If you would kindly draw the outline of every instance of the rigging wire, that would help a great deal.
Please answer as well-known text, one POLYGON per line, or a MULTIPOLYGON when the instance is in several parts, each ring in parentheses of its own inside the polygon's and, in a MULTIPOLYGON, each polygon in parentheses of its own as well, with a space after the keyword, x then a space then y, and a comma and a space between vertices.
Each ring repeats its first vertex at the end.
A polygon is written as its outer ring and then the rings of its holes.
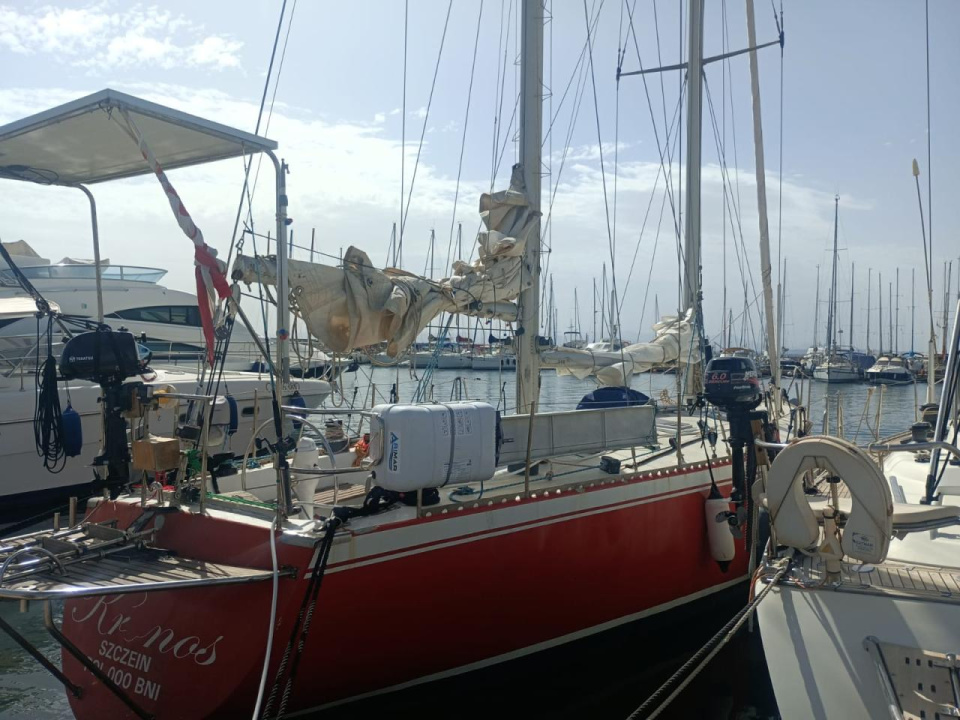
POLYGON ((502 124, 503 106, 507 61, 507 54, 509 45, 512 17, 514 4, 511 0, 508 9, 506 24, 503 20, 503 2, 501 6, 501 14, 500 43, 498 47, 498 70, 495 103, 498 111, 494 117, 494 134, 491 161, 491 172, 490 189, 493 190, 495 180, 502 156, 502 151, 498 160, 497 149, 500 145, 500 135, 502 124), (507 30, 505 39, 503 35, 504 24, 507 30), (501 64, 500 53, 501 49, 503 58, 501 64))
MULTIPOLYGON (((671 193, 675 192, 673 180, 673 145, 669 142, 669 138, 665 138, 665 143, 667 151, 667 168, 669 172, 666 177, 671 193)), ((656 1, 652 3, 653 9, 654 25, 656 40, 658 67, 663 66, 658 14, 656 1)), ((664 80, 664 73, 658 73, 661 92, 661 101, 664 123, 664 129, 668 127, 666 103, 666 94, 664 80)), ((681 104, 687 86, 686 79, 686 74, 681 74, 681 82, 678 94, 678 108, 681 104)), ((678 144, 677 153, 681 150, 678 144)), ((637 5, 634 1, 634 10, 637 5)), ((651 120, 653 118, 651 109, 651 120)))
MULTIPOLYGON (((571 146, 573 136, 586 88, 585 76, 586 72, 586 54, 589 42, 585 41, 580 57, 572 73, 567 91, 575 75, 577 79, 577 85, 574 92, 574 105, 571 111, 564 143, 564 148, 561 158, 556 180, 553 184, 553 192, 549 203, 548 212, 544 222, 544 235, 548 230, 552 233, 552 212, 560 185, 559 185, 571 146)), ((602 2, 602 0, 592 22, 592 32, 596 33, 602 2)), ((546 264, 542 274, 548 275, 552 253, 548 252, 546 264)), ((559 115, 559 108, 555 120, 559 115)), ((567 94, 565 89, 564 98, 567 94)))
MULTIPOLYGON (((615 234, 611 224, 611 220, 607 189, 603 147, 599 114, 599 103, 597 97, 594 67, 593 61, 590 22, 586 0, 583 0, 584 17, 587 33, 590 76, 594 105, 602 186, 603 191, 605 215, 611 266, 611 284, 613 296, 611 300, 611 313, 616 315, 616 322, 619 335, 621 324, 619 309, 616 279, 616 257, 615 234)), ((625 362, 623 346, 615 336, 610 339, 620 348, 621 362, 625 362)), ((618 73, 617 92, 617 111, 619 115, 619 75, 618 73)), ((629 379, 624 371, 624 384, 629 385, 629 379)))
MULTIPOLYGON (((734 230, 734 247, 737 252, 738 264, 744 286, 745 299, 749 295, 747 284, 749 279, 749 285, 756 295, 756 287, 751 264, 745 260, 748 256, 743 236, 740 208, 732 202, 728 192, 727 202, 732 204, 731 211, 731 226, 736 220, 736 226, 734 230), (746 273, 743 272, 746 265, 746 273), (739 246, 736 244, 739 239, 739 246)), ((718 135, 719 130, 709 84, 704 76, 704 88, 711 120, 711 125, 716 142, 722 181, 729 184, 729 166, 718 135)), ((751 334, 755 335, 751 316, 751 334)))
MULTIPOLYGON (((623 291, 625 296, 629 287, 646 226, 650 213, 652 205, 660 179, 663 175, 663 166, 659 166, 643 220, 626 282, 623 291)), ((684 90, 678 99, 673 118, 667 130, 666 139, 668 145, 672 145, 671 135, 679 142, 679 120, 681 113, 682 103, 685 96, 686 84, 684 84, 684 90), (677 135, 673 135, 674 128, 678 130, 677 135)), ((617 313, 621 312, 625 299, 621 298, 617 313)), ((661 222, 663 211, 661 208, 661 222)), ((667 199, 664 195, 664 204, 667 199)))
POLYGON ((400 200, 399 211, 400 215, 399 232, 394 264, 399 267, 402 248, 403 229, 405 225, 404 208, 405 178, 405 142, 407 87, 408 32, 408 22, 409 0, 405 0, 404 7, 403 52, 402 97, 401 116, 401 169, 400 200))
POLYGON ((481 0, 478 12, 477 23, 467 98, 460 152, 459 156, 457 176, 448 244, 446 263, 447 268, 451 268, 451 256, 453 244, 454 228, 456 223, 456 219, 466 139, 470 112, 478 48, 483 10, 483 0, 481 0))
MULTIPOLYGON (((659 156, 659 161, 665 172, 671 172, 667 167, 667 161, 672 165, 669 158, 665 157, 664 146, 661 142, 646 75, 640 75, 643 84, 645 96, 659 156)), ((675 234, 678 244, 682 238, 679 221, 678 212, 679 197, 674 197, 672 190, 668 195, 671 207, 671 212, 673 217, 675 234)), ((628 22, 631 34, 633 38, 639 66, 641 70, 644 69, 633 19, 633 11, 628 7, 628 22)), ((681 78, 681 93, 683 89, 683 82, 681 78)))
MULTIPOLYGON (((260 103, 254 134, 258 135, 265 105, 280 35, 286 8, 287 0, 283 0, 274 39, 260 103)), ((233 230, 231 236, 231 242, 227 258, 228 263, 232 256, 242 213, 243 205, 247 195, 250 166, 244 157, 245 175, 237 210, 233 230)))
MULTIPOLYGON (((727 314, 727 200, 728 187, 726 183, 722 183, 723 202, 722 207, 722 280, 723 284, 721 318, 721 347, 728 346, 726 339, 730 333, 726 332, 727 314)), ((721 145, 725 153, 727 140, 726 121, 728 76, 732 80, 730 73, 730 66, 729 57, 723 61, 721 68, 721 91, 722 107, 721 111, 722 133, 722 140, 721 145)), ((728 52, 729 44, 729 30, 727 18, 727 7, 726 0, 723 0, 721 5, 722 23, 722 51, 724 55, 728 52)))
MULTIPOLYGON (((271 123, 280 79, 283 67, 290 34, 292 27, 297 4, 297 0, 293 0, 280 58, 276 77, 274 81, 273 90, 264 128, 264 134, 268 133, 271 123)), ((263 158, 263 153, 259 153, 257 160, 257 168, 254 176, 253 187, 249 190, 248 213, 248 218, 252 221, 252 201, 257 185, 263 158)))
POLYGON ((400 236, 399 245, 402 247, 405 224, 409 216, 409 209, 424 141, 438 75, 440 67, 453 1, 449 0, 437 58, 424 118, 409 190, 407 193, 406 204, 400 228, 400 236))

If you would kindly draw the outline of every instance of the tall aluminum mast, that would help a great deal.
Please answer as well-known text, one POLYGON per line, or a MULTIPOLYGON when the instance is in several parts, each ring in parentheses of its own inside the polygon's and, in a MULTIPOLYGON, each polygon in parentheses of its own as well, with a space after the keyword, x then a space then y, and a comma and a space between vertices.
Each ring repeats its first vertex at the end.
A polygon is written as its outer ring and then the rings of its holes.
POLYGON ((774 310, 768 222, 765 180, 765 168, 758 66, 754 6, 753 0, 746 0, 746 10, 748 34, 748 46, 754 49, 749 52, 749 60, 753 106, 754 141, 759 219, 760 247, 760 255, 768 354, 773 385, 780 387, 780 341, 774 310))
MULTIPOLYGON (((540 212, 541 200, 542 83, 543 77, 543 8, 541 0, 524 0, 521 24, 521 58, 520 156, 526 192, 531 212, 540 212)), ((538 399, 540 360, 538 335, 539 325, 540 223, 538 219, 527 239, 521 272, 527 274, 528 287, 521 291, 519 298, 519 325, 523 332, 517 336, 517 374, 516 391, 517 413, 529 413, 538 399)))
MULTIPOLYGON (((688 21, 689 32, 688 39, 687 86, 687 135, 684 268, 682 298, 685 310, 693 309, 695 314, 700 314, 701 230, 701 153, 702 139, 701 122, 702 118, 703 52, 703 0, 689 0, 688 21)), ((695 398, 703 385, 699 366, 688 363, 684 367, 683 389, 687 400, 695 398)), ((696 317, 695 322, 700 325, 702 318, 696 317)))

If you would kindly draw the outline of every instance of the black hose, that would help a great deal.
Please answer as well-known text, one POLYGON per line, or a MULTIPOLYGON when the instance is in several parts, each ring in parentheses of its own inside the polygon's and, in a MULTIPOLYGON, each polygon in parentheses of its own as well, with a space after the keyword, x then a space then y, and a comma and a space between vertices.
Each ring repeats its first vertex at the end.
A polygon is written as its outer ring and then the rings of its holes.
MULTIPOLYGON (((65 467, 66 455, 63 440, 63 423, 59 397, 56 361, 52 353, 52 323, 48 323, 47 332, 48 356, 44 362, 38 366, 36 374, 37 392, 33 424, 37 454, 43 458, 43 465, 50 473, 59 473, 65 467)), ((39 318, 38 320, 38 341, 39 339, 39 318)))

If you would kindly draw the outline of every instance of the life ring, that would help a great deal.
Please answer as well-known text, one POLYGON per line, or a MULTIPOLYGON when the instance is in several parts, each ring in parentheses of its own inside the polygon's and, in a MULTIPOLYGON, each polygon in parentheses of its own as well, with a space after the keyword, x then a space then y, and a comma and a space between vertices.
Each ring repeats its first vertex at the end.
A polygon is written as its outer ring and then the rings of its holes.
POLYGON ((802 476, 809 471, 824 470, 843 481, 851 493, 851 507, 841 534, 840 547, 844 555, 866 563, 880 563, 886 558, 892 534, 893 503, 889 485, 876 464, 861 449, 843 439, 821 436, 809 436, 793 442, 778 454, 769 471, 767 487, 767 503, 777 543, 804 550, 815 550, 821 543, 821 532, 817 517, 803 490, 802 476))

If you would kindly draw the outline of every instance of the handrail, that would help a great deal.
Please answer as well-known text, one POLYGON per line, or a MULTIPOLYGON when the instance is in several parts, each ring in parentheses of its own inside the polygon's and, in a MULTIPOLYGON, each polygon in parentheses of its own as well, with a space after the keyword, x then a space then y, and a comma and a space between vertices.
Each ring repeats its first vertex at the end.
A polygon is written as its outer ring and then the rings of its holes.
POLYGON ((892 444, 882 443, 877 443, 869 445, 866 449, 873 452, 913 452, 925 450, 941 450, 960 458, 960 448, 944 441, 928 441, 924 442, 916 442, 892 444))
POLYGON ((755 439, 753 443, 755 446, 766 449, 782 450, 788 447, 789 443, 782 443, 772 442, 755 439))

